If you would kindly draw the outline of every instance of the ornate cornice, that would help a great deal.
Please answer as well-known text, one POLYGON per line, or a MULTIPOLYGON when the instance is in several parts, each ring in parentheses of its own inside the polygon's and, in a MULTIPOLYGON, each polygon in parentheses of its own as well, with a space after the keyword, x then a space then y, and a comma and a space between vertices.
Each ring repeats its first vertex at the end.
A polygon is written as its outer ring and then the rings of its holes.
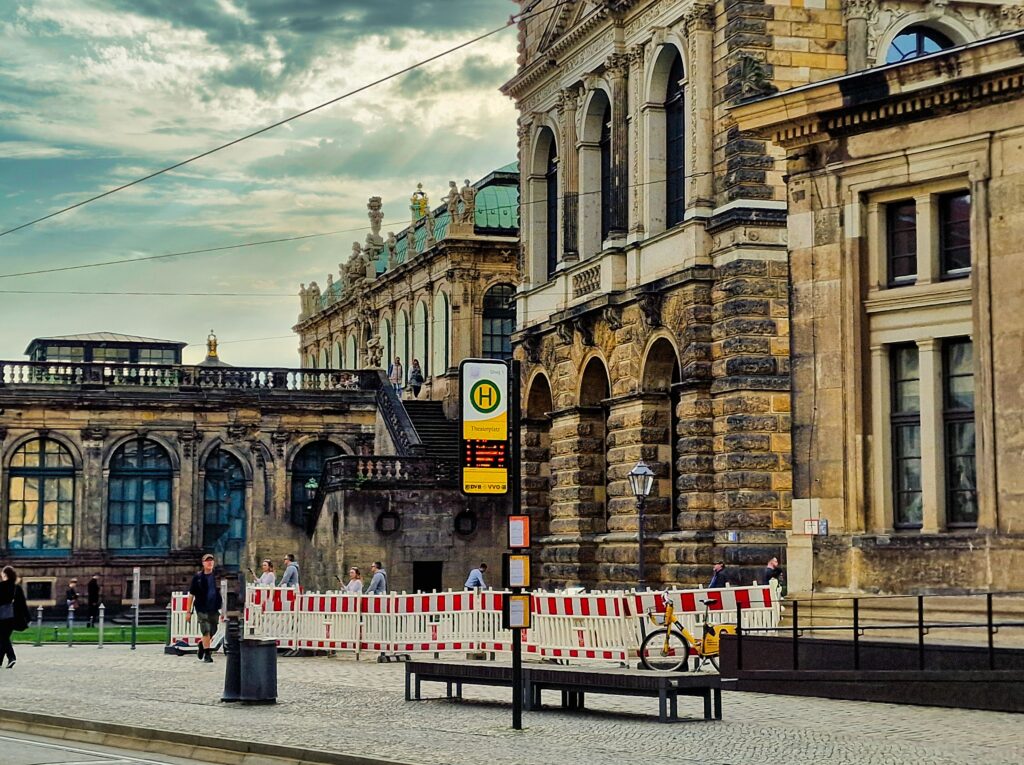
POLYGON ((710 31, 714 30, 716 17, 714 2, 695 2, 685 13, 683 17, 683 25, 687 36, 700 31, 710 31))
POLYGON ((842 5, 842 9, 845 17, 849 19, 867 19, 873 11, 877 10, 878 5, 877 0, 843 0, 842 5))

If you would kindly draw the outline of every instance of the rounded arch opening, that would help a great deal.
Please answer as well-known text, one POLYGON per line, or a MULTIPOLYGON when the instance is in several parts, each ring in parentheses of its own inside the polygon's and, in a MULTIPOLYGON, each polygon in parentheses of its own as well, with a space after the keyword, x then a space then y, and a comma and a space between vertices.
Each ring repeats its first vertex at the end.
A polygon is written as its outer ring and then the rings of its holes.
POLYGON ((653 340, 647 350, 641 372, 641 385, 644 393, 656 395, 657 399, 648 405, 653 408, 660 434, 651 445, 656 448, 656 461, 651 466, 657 476, 656 491, 652 493, 649 510, 650 518, 661 530, 675 522, 675 513, 678 506, 676 485, 677 481, 678 437, 678 392, 674 387, 681 379, 681 370, 676 348, 668 337, 662 336, 653 340))
POLYGON ((426 303, 421 299, 416 303, 413 316, 413 346, 412 350, 413 360, 418 360, 424 377, 430 376, 431 372, 428 355, 429 347, 428 337, 429 329, 429 315, 426 303))
POLYGON ((610 383, 606 364, 599 356, 593 356, 587 362, 581 376, 579 400, 580 406, 579 418, 581 426, 589 426, 591 437, 580 440, 580 459, 592 463, 592 469, 580 471, 580 481, 585 494, 588 490, 592 497, 588 531, 592 533, 603 533, 609 531, 608 474, 608 433, 607 412, 604 401, 610 397, 610 383), (592 455, 587 459, 586 454, 592 455))
POLYGON ((168 550, 170 546, 173 480, 173 463, 166 449, 159 442, 144 436, 137 436, 123 443, 113 453, 109 461, 107 548, 113 551, 152 550, 168 550))
POLYGON ((315 493, 315 488, 307 489, 307 485, 314 481, 319 484, 326 460, 341 455, 344 450, 339 445, 327 440, 316 440, 302 446, 295 454, 290 467, 290 517, 293 524, 301 527, 305 526, 308 511, 312 502, 311 493, 315 493))
POLYGON ((204 551, 214 554, 221 565, 230 571, 240 571, 244 552, 247 527, 246 494, 247 483, 244 465, 238 457, 226 449, 219 446, 211 450, 204 463, 204 506, 203 545, 204 551))
POLYGON ((506 360, 512 360, 511 336, 515 328, 516 311, 513 304, 516 290, 513 284, 500 283, 492 286, 484 293, 482 309, 482 353, 484 358, 506 360))
POLYGON ((534 527, 533 533, 538 537, 552 533, 551 503, 550 492, 552 486, 551 459, 551 437, 553 398, 550 382, 546 374, 539 372, 530 380, 527 394, 523 427, 521 455, 523 466, 523 502, 527 512, 531 516, 534 527))
POLYGON ((897 63, 938 52, 957 45, 950 35, 933 23, 922 22, 910 25, 901 29, 895 34, 885 50, 885 56, 884 63, 889 64, 897 63))
POLYGON ((7 482, 7 550, 12 555, 68 554, 72 549, 75 512, 75 460, 71 450, 61 442, 46 435, 26 439, 13 449, 8 459, 7 482))
POLYGON ((432 358, 431 363, 433 374, 438 376, 446 373, 450 364, 449 358, 450 332, 450 317, 448 295, 443 291, 439 291, 435 294, 433 303, 432 340, 432 358))

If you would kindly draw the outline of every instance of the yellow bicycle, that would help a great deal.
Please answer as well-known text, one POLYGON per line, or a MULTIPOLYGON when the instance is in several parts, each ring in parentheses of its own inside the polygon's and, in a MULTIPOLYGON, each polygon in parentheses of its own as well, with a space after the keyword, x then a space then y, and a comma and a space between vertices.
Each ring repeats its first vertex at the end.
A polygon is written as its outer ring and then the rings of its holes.
POLYGON ((696 638, 683 623, 676 619, 672 599, 665 597, 665 612, 648 611, 648 619, 659 628, 647 634, 643 640, 640 650, 641 663, 648 669, 655 671, 688 671, 690 655, 697 657, 694 671, 698 671, 708 662, 718 671, 719 639, 724 634, 736 634, 736 626, 731 624, 719 625, 708 624, 708 606, 719 601, 712 597, 701 601, 705 607, 705 616, 701 638, 696 638))

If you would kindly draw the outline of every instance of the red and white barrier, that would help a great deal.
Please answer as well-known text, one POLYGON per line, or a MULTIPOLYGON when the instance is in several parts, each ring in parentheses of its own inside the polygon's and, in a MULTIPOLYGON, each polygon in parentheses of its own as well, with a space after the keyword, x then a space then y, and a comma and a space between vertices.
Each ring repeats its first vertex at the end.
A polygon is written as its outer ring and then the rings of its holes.
MULTIPOLYGON (((403 654, 477 651, 510 652, 512 634, 501 627, 504 591, 469 591, 422 594, 367 595, 341 592, 300 594, 295 588, 250 587, 246 595, 244 636, 276 640, 281 647, 317 650, 403 654)), ((524 653, 542 658, 625 662, 636 656, 644 634, 649 628, 645 621, 648 610, 663 611, 665 594, 672 598, 677 616, 696 635, 703 623, 736 623, 737 606, 742 607, 744 627, 777 628, 782 614, 777 584, 746 587, 659 592, 533 593, 531 628, 523 631, 524 653), (715 600, 705 609, 702 599, 715 600)), ((172 639, 192 645, 198 642, 198 623, 184 624, 185 594, 172 595, 172 639)))
MULTIPOLYGON (((199 625, 199 620, 195 615, 190 619, 186 619, 187 615, 188 593, 174 593, 171 597, 171 630, 170 645, 197 646, 201 640, 199 625)), ((218 628, 212 639, 212 645, 219 646, 225 635, 225 624, 222 616, 218 628)))

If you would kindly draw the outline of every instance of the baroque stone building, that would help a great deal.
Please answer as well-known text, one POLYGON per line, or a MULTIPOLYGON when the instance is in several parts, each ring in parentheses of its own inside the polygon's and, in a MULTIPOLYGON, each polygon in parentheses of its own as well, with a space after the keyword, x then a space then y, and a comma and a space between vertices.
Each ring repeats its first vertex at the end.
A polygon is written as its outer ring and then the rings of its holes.
POLYGON ((837 2, 718 2, 679 0, 542 3, 536 9, 550 8, 520 24, 519 72, 503 89, 518 103, 522 189, 523 284, 517 296, 518 321, 514 344, 525 370, 524 496, 540 528, 545 582, 622 586, 637 581, 637 511, 626 474, 640 458, 652 465, 659 479, 647 504, 648 580, 657 585, 702 582, 714 559, 725 558, 739 579, 748 581, 770 556, 783 553, 790 520, 789 318, 786 252, 786 211, 766 143, 740 132, 728 110, 741 100, 845 72, 845 22, 837 2))
POLYGON ((518 168, 514 163, 496 170, 472 185, 467 179, 460 190, 452 180, 443 206, 434 209, 422 187, 411 198, 411 223, 399 232, 382 236, 383 211, 380 197, 371 197, 368 206, 371 229, 363 244, 354 241, 350 258, 339 266, 338 279, 329 274, 324 290, 315 282, 301 290, 302 309, 295 330, 299 335, 302 366, 322 368, 388 368, 395 356, 401 357, 406 384, 413 359, 419 360, 425 380, 420 397, 443 402, 450 417, 457 407, 457 366, 466 357, 510 358, 514 318, 513 295, 518 282, 518 168))
POLYGON ((914 7, 901 26, 868 32, 868 64, 890 64, 758 101, 735 110, 741 127, 774 139, 779 166, 787 172, 793 330, 794 523, 789 548, 791 589, 905 593, 929 591, 1019 591, 1018 573, 1024 558, 1024 482, 1019 464, 1024 444, 1024 396, 1021 389, 1024 240, 1024 31, 978 40, 1001 30, 1024 30, 1024 9, 1018 3, 851 3, 875 21, 914 7), (827 536, 802 534, 804 522, 828 521, 827 536))
POLYGON ((63 604, 64 587, 73 575, 83 580, 100 573, 108 607, 128 599, 133 566, 142 567, 141 602, 165 602, 170 592, 186 587, 203 551, 215 551, 225 573, 241 573, 264 557, 280 560, 286 552, 306 553, 307 481, 320 478, 327 457, 372 452, 378 439, 378 396, 385 386, 381 372, 345 372, 231 367, 220 362, 212 335, 206 361, 195 367, 174 363, 99 360, 126 349, 134 359, 151 358, 170 347, 177 354, 183 344, 99 333, 32 343, 45 349, 45 360, 0 362, 0 556, 17 567, 33 604, 63 604))

